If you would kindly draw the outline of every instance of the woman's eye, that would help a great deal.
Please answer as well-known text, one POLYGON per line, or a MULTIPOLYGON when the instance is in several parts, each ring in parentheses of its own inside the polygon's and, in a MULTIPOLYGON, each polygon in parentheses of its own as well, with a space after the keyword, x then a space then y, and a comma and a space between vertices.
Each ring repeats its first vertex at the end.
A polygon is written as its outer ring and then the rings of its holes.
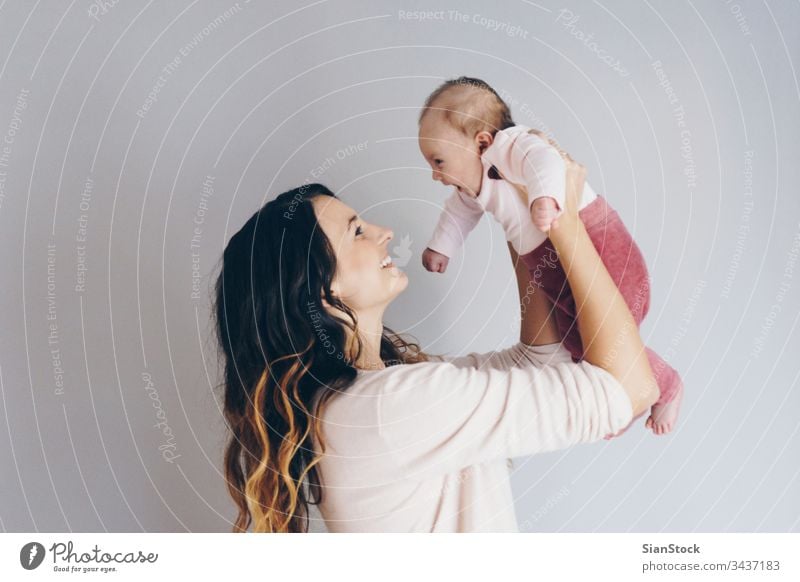
POLYGON ((363 231, 360 225, 357 225, 355 231, 355 235, 358 236, 363 233, 363 231))

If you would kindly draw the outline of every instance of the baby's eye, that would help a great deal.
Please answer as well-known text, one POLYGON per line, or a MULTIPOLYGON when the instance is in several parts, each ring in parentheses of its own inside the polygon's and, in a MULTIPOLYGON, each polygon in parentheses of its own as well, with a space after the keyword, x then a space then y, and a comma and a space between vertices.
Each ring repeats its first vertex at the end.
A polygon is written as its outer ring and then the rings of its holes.
POLYGON ((443 160, 439 159, 435 159, 434 161, 437 165, 441 165, 443 162, 443 160))
POLYGON ((363 231, 360 225, 357 225, 355 231, 355 235, 358 236, 363 233, 363 231))

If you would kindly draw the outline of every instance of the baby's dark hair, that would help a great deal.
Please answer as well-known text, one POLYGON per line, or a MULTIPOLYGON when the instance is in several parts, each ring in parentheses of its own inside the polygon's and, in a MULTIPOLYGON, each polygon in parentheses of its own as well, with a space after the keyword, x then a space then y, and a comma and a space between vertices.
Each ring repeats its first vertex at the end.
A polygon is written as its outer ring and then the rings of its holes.
POLYGON ((429 95, 420 113, 418 122, 420 126, 425 116, 432 113, 441 114, 447 122, 470 138, 481 131, 487 131, 493 135, 498 131, 515 125, 509 107, 493 88, 481 79, 462 76, 456 79, 447 80, 429 95))

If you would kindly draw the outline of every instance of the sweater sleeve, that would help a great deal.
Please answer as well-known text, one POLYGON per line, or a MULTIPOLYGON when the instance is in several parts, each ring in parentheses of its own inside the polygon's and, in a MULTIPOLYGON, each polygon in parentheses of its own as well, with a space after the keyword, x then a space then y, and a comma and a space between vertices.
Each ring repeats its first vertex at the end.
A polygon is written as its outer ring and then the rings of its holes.
POLYGON ((556 200, 562 212, 565 205, 566 185, 566 170, 565 163, 559 152, 546 141, 535 134, 528 132, 524 126, 517 126, 497 132, 493 144, 482 155, 487 161, 495 166, 504 179, 527 188, 529 210, 534 200, 541 197, 550 196, 556 200))
POLYGON ((463 356, 447 357, 443 359, 458 367, 469 367, 486 369, 491 368, 503 370, 507 370, 515 366, 533 365, 540 366, 560 362, 572 362, 572 357, 569 351, 560 342, 540 345, 530 345, 522 342, 518 343, 506 349, 484 353, 472 352, 463 356))
POLYGON ((629 397, 620 384, 610 373, 585 361, 578 363, 562 361, 546 365, 519 365, 501 369, 496 358, 489 356, 486 361, 493 365, 484 367, 460 366, 450 362, 429 362, 407 366, 386 378, 377 403, 379 432, 397 476, 422 479, 496 459, 528 455, 561 449, 577 444, 593 442, 626 426, 632 419, 632 407, 629 397))
POLYGON ((438 222, 431 239, 426 246, 448 257, 452 258, 468 235, 476 226, 484 212, 482 207, 467 196, 454 189, 453 193, 445 200, 444 209, 440 215, 438 222))

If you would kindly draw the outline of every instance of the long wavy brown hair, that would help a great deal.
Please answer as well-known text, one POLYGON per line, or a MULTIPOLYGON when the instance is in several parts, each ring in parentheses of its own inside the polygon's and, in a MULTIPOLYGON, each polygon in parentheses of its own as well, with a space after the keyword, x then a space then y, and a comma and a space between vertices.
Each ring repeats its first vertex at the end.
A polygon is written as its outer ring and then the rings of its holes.
MULTIPOLYGON (((326 449, 318 426, 325 406, 335 394, 347 390, 358 374, 353 364, 363 352, 356 313, 330 292, 337 264, 334 250, 318 223, 311 201, 316 196, 336 196, 322 184, 308 184, 281 194, 258 210, 227 243, 215 287, 214 319, 224 367, 224 416, 231 434, 225 450, 224 465, 228 490, 239 509, 232 531, 245 533, 251 525, 254 532, 308 532, 308 504, 317 505, 323 500, 317 465, 326 449), (321 307, 321 297, 347 315, 346 319, 337 318, 321 307), (313 443, 317 442, 320 454, 315 457, 313 443)), ((381 358, 386 365, 427 361, 431 356, 384 325, 380 349, 381 358)))

